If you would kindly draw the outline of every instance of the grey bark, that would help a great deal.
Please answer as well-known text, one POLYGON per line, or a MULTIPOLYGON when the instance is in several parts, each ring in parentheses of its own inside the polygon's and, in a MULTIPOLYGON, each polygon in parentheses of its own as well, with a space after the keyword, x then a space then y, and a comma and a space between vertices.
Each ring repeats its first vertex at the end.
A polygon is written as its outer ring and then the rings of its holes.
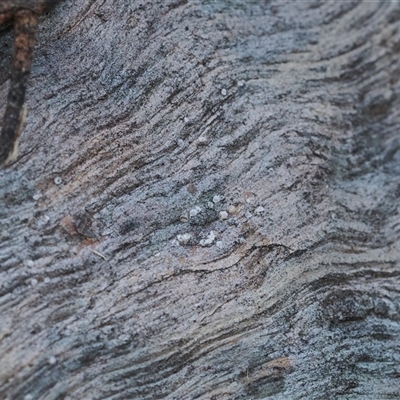
MULTIPOLYGON (((0 399, 391 399, 400 398, 400 200, 400 95, 400 6, 397 2, 339 1, 147 1, 80 0, 62 3, 41 20, 27 98, 29 114, 21 140, 19 161, 0 175, 0 399)), ((10 54, 11 31, 1 31, 0 100, 4 111, 10 54)))

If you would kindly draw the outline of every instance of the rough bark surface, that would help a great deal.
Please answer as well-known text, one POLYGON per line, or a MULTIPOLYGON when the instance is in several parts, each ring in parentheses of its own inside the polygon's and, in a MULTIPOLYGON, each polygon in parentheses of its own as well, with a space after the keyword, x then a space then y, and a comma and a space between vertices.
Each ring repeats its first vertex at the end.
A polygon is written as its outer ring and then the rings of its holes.
MULTIPOLYGON (((400 4, 386 1, 249 1, 119 0, 78 0, 63 3, 41 19, 27 99, 29 114, 21 140, 19 161, 0 175, 0 399, 70 399, 400 399, 400 136, 400 4)), ((0 105, 4 111, 11 54, 11 30, 0 32, 0 105)))

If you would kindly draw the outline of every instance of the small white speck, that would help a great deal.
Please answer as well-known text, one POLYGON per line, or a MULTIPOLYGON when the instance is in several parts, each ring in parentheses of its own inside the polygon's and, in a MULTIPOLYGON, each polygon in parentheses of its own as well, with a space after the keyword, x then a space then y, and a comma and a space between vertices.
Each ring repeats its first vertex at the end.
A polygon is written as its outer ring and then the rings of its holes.
POLYGON ((255 214, 260 214, 264 212, 265 210, 265 208, 261 206, 258 207, 254 210, 255 214))
POLYGON ((214 203, 210 201, 208 202, 207 203, 207 208, 212 209, 214 208, 214 203))
POLYGON ((225 96, 227 95, 227 91, 224 87, 221 91, 221 93, 224 97, 225 96))
POLYGON ((184 117, 184 123, 186 123, 186 124, 190 121, 188 117, 184 117))
POLYGON ((63 181, 61 177, 58 176, 54 178, 54 183, 57 185, 61 185, 63 181))
POLYGON ((33 195, 33 199, 36 201, 43 197, 44 196, 40 193, 36 193, 33 195))
POLYGON ((245 85, 245 81, 243 80, 239 80, 237 83, 238 86, 241 87, 245 85))
POLYGON ((29 394, 28 394, 24 396, 24 400, 32 400, 33 399, 33 395, 29 394))
POLYGON ((252 194, 249 194, 246 198, 246 203, 250 204, 254 204, 255 200, 255 195, 251 193, 252 194))
POLYGON ((222 241, 217 241, 216 244, 217 247, 221 249, 225 248, 224 247, 224 245, 222 241))
POLYGON ((44 279, 44 283, 50 283, 50 281, 51 281, 49 277, 45 277, 44 279))
POLYGON ((161 256, 161 253, 160 252, 156 252, 153 254, 155 258, 156 256, 157 258, 161 256))
POLYGON ((223 196, 219 195, 214 195, 212 200, 214 203, 218 203, 222 201, 223 200, 223 196))
POLYGON ((183 139, 179 139, 178 138, 177 143, 180 147, 182 147, 186 144, 185 143, 183 139))
POLYGON ((48 362, 50 365, 54 365, 57 361, 56 357, 55 356, 51 356, 48 358, 48 362))
POLYGON ((25 261, 25 265, 28 267, 33 267, 34 265, 34 264, 33 260, 28 259, 28 260, 25 261))
POLYGON ((189 241, 192 237, 192 235, 188 233, 184 234, 177 235, 177 239, 180 244, 185 244, 189 242, 189 241))
POLYGON ((196 140, 196 144, 199 146, 206 145, 208 141, 207 137, 202 135, 203 136, 201 136, 196 140))
POLYGON ((245 213, 245 217, 249 219, 252 218, 253 215, 252 214, 250 211, 248 211, 245 213))
POLYGON ((331 215, 331 219, 335 221, 337 220, 337 217, 335 213, 332 213, 331 215))
POLYGON ((38 221, 38 225, 41 226, 45 226, 50 221, 50 217, 47 215, 43 215, 38 221))
POLYGON ((123 334, 118 336, 118 340, 124 342, 128 342, 130 338, 128 334, 123 334))
POLYGON ((210 246, 212 244, 212 240, 208 239, 204 239, 200 240, 199 244, 203 247, 210 246))
POLYGON ((275 172, 274 167, 273 169, 272 167, 268 169, 269 176, 270 175, 275 175, 275 172))
POLYGON ((201 207, 197 206, 192 209, 191 209, 189 213, 190 217, 193 217, 200 213, 202 211, 201 207))
POLYGON ((221 211, 219 214, 219 216, 221 220, 225 220, 228 219, 228 212, 226 211, 221 211))
POLYGON ((236 242, 241 244, 246 242, 245 238, 241 237, 237 237, 239 238, 236 240, 236 242))
POLYGON ((30 284, 31 282, 31 286, 36 286, 38 284, 38 280, 34 278, 32 278, 30 284))
POLYGON ((199 241, 201 242, 199 243, 202 247, 211 246, 215 240, 216 236, 215 232, 214 231, 210 231, 210 232, 206 238, 199 241))

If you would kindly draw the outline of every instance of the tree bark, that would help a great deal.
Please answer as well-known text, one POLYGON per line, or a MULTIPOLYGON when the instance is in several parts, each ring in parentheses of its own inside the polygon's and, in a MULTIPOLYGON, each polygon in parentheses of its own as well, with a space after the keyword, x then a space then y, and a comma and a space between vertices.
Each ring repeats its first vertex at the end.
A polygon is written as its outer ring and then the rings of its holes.
MULTIPOLYGON (((78 0, 62 3, 41 19, 27 96, 28 118, 21 138, 19 162, 0 173, 0 399, 216 399, 400 399, 400 150, 400 59, 400 6, 397 2, 333 1, 151 0, 78 0)), ((0 32, 0 98, 3 111, 8 85, 11 32, 7 29, 0 32)))

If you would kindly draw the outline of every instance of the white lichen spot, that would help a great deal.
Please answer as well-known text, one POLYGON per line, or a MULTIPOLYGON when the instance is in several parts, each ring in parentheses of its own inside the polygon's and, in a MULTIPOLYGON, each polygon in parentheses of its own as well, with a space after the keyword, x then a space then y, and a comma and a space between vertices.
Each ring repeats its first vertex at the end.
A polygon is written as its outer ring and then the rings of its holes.
POLYGON ((221 249, 223 249, 225 247, 222 241, 217 241, 216 244, 217 247, 221 249))
POLYGON ((207 144, 208 140, 207 136, 203 135, 201 135, 196 141, 196 145, 199 146, 203 146, 207 144))
POLYGON ((221 91, 222 96, 226 96, 227 95, 227 91, 224 87, 221 91))
POLYGON ((184 123, 186 124, 190 122, 190 119, 188 117, 184 117, 184 123))
POLYGON ((240 80, 237 82, 237 86, 242 87, 245 85, 245 81, 244 80, 240 80))
POLYGON ((261 206, 258 207, 254 210, 255 214, 262 214, 265 210, 265 208, 261 206))
POLYGON ((250 192, 245 192, 244 196, 246 203, 250 204, 254 204, 256 200, 256 195, 254 193, 250 192))
POLYGON ((53 365, 57 362, 57 360, 55 356, 50 356, 48 359, 48 364, 53 365))
POLYGON ((122 334, 118 336, 118 340, 121 342, 125 342, 125 343, 129 342, 130 338, 131 337, 127 334, 122 334))
POLYGON ((25 265, 28 267, 33 267, 34 265, 34 261, 29 259, 27 260, 25 260, 25 265))
POLYGON ((44 279, 44 283, 47 283, 45 284, 50 283, 50 281, 51 281, 49 277, 45 277, 44 279))
POLYGON ((200 240, 200 245, 203 247, 211 246, 214 242, 216 238, 216 235, 214 231, 210 231, 210 232, 205 239, 200 240))
POLYGON ((30 282, 31 286, 36 286, 38 284, 38 280, 34 278, 32 278, 30 282))
POLYGON ((183 234, 177 235, 177 239, 180 244, 187 244, 192 237, 192 235, 188 233, 183 234))
POLYGON ((197 206, 192 209, 191 209, 189 213, 190 217, 193 217, 200 213, 202 210, 203 209, 199 206, 197 206))
POLYGON ((208 239, 204 239, 200 240, 199 244, 203 247, 211 246, 212 245, 212 241, 208 239))
POLYGON ((214 204, 215 203, 216 204, 222 201, 223 200, 223 196, 219 195, 214 195, 212 200, 214 204))
POLYGON ((61 185, 63 181, 61 177, 58 176, 54 178, 54 183, 57 185, 61 185))
POLYGON ((268 169, 269 176, 270 175, 272 176, 275 175, 275 169, 271 167, 268 169))
POLYGON ((332 213, 331 215, 331 219, 335 221, 337 220, 337 217, 335 213, 332 213))
POLYGON ((228 215, 229 216, 227 211, 222 211, 219 213, 219 217, 221 220, 225 220, 228 219, 228 215))
POLYGON ((38 192, 39 193, 35 193, 33 196, 33 200, 37 201, 38 200, 44 196, 42 194, 38 192))
POLYGON ((29 394, 28 394, 24 396, 24 400, 33 400, 33 395, 29 394))
POLYGON ((156 252, 152 255, 157 258, 161 256, 161 253, 160 252, 156 252))
POLYGON ((207 204, 207 208, 212 209, 214 209, 214 203, 210 201, 208 201, 207 204))
POLYGON ((177 142, 178 146, 183 147, 185 144, 184 140, 182 139, 178 139, 177 142))
POLYGON ((49 216, 48 215, 44 215, 40 218, 39 218, 38 222, 38 226, 41 227, 42 227, 48 224, 50 221, 51 220, 49 216))

